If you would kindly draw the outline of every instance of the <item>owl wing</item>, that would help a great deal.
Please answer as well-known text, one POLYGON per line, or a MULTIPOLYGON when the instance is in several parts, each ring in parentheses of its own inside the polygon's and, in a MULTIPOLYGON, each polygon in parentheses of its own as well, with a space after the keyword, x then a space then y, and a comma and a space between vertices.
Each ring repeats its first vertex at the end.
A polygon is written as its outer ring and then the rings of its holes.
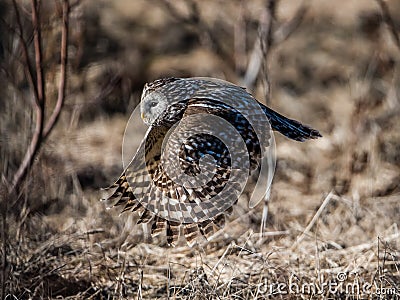
MULTIPOLYGON (((183 101, 170 106, 166 113, 167 117, 161 118, 155 122, 154 126, 149 127, 143 140, 142 140, 136 153, 116 182, 109 187, 104 189, 106 192, 104 199, 109 207, 123 206, 122 212, 129 211, 137 211, 140 216, 138 223, 147 223, 153 220, 152 232, 157 233, 167 228, 167 224, 165 223, 165 219, 158 218, 156 214, 160 208, 161 191, 153 186, 152 182, 162 183, 162 178, 156 178, 159 174, 158 170, 160 163, 160 151, 164 139, 167 133, 176 122, 181 118, 186 105, 183 101)), ((174 224, 168 224, 171 232, 171 228, 174 224)))
MULTIPOLYGON (((116 182, 109 189, 113 192, 105 199, 113 206, 124 206, 123 211, 138 211, 140 215, 138 223, 146 223, 151 222, 151 233, 155 234, 165 231, 169 244, 174 244, 179 236, 180 226, 190 246, 200 234, 207 238, 222 227, 225 221, 225 214, 230 212, 242 190, 240 182, 230 182, 230 187, 225 190, 225 198, 221 198, 216 201, 208 201, 220 193, 230 179, 232 171, 229 151, 223 141, 208 134, 193 134, 193 129, 201 123, 207 124, 208 116, 213 115, 218 119, 229 123, 239 132, 245 142, 246 149, 250 155, 250 165, 253 170, 259 162, 260 156, 260 145, 250 126, 236 110, 220 102, 202 98, 195 98, 188 101, 179 102, 169 107, 165 113, 148 130, 135 156, 116 182), (187 186, 178 183, 172 179, 161 162, 164 138, 169 137, 170 131, 177 121, 183 134, 172 140, 172 148, 164 154, 166 161, 178 157, 179 167, 185 175, 194 177, 200 175, 209 180, 204 184, 195 186, 187 186), (201 209, 188 210, 186 205, 181 204, 199 204, 201 209), (203 159, 206 155, 211 156, 211 160, 203 159), (163 201, 166 197, 173 201, 163 201)), ((220 133, 229 141, 232 129, 220 125, 220 133)))
MULTIPOLYGON (((263 115, 262 110, 257 111, 253 110, 247 111, 244 109, 239 110, 221 101, 205 98, 192 98, 188 103, 187 107, 184 113, 183 118, 193 115, 203 114, 215 116, 222 119, 231 125, 231 127, 227 127, 225 122, 222 127, 215 128, 215 124, 211 124, 214 128, 214 131, 220 130, 222 135, 226 135, 227 140, 231 141, 235 138, 240 137, 244 142, 249 153, 250 165, 251 170, 255 170, 260 163, 261 153, 261 145, 267 147, 269 144, 269 138, 271 137, 269 124, 265 124, 265 118, 261 118, 256 114, 263 115), (257 133, 255 128, 262 129, 262 133, 257 133)), ((209 122, 207 117, 204 117, 204 122, 209 122)))
MULTIPOLYGON (((214 94, 212 90, 208 93, 212 99, 204 97, 195 97, 190 100, 184 114, 183 118, 193 115, 206 114, 205 120, 201 123, 207 124, 211 124, 220 135, 225 135, 227 141, 234 145, 230 152, 237 153, 242 151, 241 155, 244 157, 243 148, 237 146, 237 138, 242 139, 245 143, 250 164, 247 168, 255 177, 248 181, 249 185, 245 186, 247 192, 251 191, 251 195, 249 205, 251 208, 255 206, 263 199, 268 198, 268 192, 271 185, 275 167, 275 162, 273 156, 274 148, 274 144, 271 126, 262 109, 256 101, 248 98, 248 94, 241 90, 236 99, 224 99, 225 95, 229 97, 233 94, 227 95, 218 91, 214 94), (228 122, 234 128, 224 125, 218 125, 218 121, 208 120, 207 115, 215 116, 228 122), (234 107, 230 104, 239 104, 234 107)), ((181 159, 185 169, 198 169, 198 160, 181 159)), ((208 147, 206 153, 210 154, 210 150, 218 153, 222 153, 217 147, 208 147)), ((198 152, 202 150, 201 146, 206 143, 196 143, 196 147, 191 147, 190 149, 196 148, 198 152)), ((233 197, 235 199, 239 198, 237 193, 228 196, 227 198, 233 197)), ((192 154, 185 152, 183 158, 192 154)), ((235 162, 229 162, 234 168, 235 162)), ((230 178, 231 181, 235 180, 230 178)))

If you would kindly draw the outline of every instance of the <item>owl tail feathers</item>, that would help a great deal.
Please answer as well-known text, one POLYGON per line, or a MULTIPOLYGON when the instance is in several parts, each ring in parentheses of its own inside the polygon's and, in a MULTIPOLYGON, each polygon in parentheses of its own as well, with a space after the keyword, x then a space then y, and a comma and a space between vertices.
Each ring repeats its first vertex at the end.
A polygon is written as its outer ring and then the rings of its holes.
POLYGON ((316 139, 322 136, 319 131, 308 126, 304 125, 297 121, 286 117, 263 105, 262 105, 265 115, 267 116, 272 128, 277 131, 289 138, 294 140, 303 142, 309 139, 316 139))

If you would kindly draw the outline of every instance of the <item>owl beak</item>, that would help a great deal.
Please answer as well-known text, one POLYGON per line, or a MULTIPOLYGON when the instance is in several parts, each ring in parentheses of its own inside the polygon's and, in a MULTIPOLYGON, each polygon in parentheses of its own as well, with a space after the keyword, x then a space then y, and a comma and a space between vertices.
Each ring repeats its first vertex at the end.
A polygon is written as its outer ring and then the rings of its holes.
POLYGON ((145 116, 144 118, 144 113, 142 111, 141 116, 142 120, 144 120, 145 116))

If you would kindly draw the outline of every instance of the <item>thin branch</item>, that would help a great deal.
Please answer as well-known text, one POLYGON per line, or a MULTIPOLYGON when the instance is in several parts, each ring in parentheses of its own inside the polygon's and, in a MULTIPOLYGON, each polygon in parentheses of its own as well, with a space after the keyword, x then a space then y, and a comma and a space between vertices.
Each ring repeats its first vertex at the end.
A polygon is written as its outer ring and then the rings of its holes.
POLYGON ((32 138, 21 163, 13 178, 11 186, 6 183, 0 185, 1 225, 0 231, 2 243, 1 278, 0 299, 5 298, 6 292, 7 264, 7 223, 6 218, 8 210, 8 205, 7 198, 13 195, 17 192, 31 167, 43 141, 51 131, 57 121, 62 108, 65 96, 67 59, 69 15, 70 7, 69 0, 63 0, 62 4, 63 12, 63 19, 61 45, 61 72, 59 86, 57 103, 44 131, 43 132, 44 124, 46 97, 45 92, 45 83, 42 54, 42 43, 40 14, 40 4, 35 0, 31 0, 31 17, 33 28, 33 44, 35 52, 35 69, 31 63, 27 44, 23 37, 23 28, 20 15, 20 7, 15 0, 13 0, 13 5, 16 17, 18 29, 13 32, 17 35, 21 44, 22 50, 23 61, 25 65, 25 73, 35 98, 34 107, 36 113, 35 128, 32 138), (34 77, 34 69, 36 72, 36 77, 34 77), (1 188, 6 187, 5 191, 1 188))
MULTIPOLYGON (((58 90, 58 96, 56 105, 44 129, 45 105, 46 101, 42 54, 42 42, 39 9, 37 0, 31 0, 32 18, 34 42, 35 56, 36 84, 31 72, 26 75, 32 80, 32 88, 35 94, 35 99, 36 121, 35 130, 30 143, 23 159, 17 171, 14 176, 12 184, 9 192, 10 194, 16 192, 31 167, 43 141, 47 138, 57 121, 61 112, 64 103, 66 86, 66 73, 68 58, 68 34, 70 5, 68 0, 63 0, 62 5, 63 12, 61 46, 61 55, 60 78, 58 90)), ((15 0, 13 0, 15 10, 19 17, 19 10, 15 0)), ((22 41, 22 26, 19 20, 20 34, 20 38, 22 41)), ((23 41, 23 51, 27 53, 26 43, 23 41)), ((25 62, 30 65, 29 58, 25 62)))
POLYGON ((37 0, 31 0, 32 19, 33 31, 34 42, 35 56, 36 80, 37 89, 39 105, 44 112, 45 106, 45 95, 44 80, 42 58, 42 49, 41 28, 39 10, 38 3, 37 5, 37 0))
POLYGON ((271 48, 284 41, 296 30, 303 19, 308 8, 308 6, 303 3, 297 10, 294 16, 290 20, 278 27, 278 29, 274 30, 273 22, 275 18, 277 4, 278 0, 267 0, 266 3, 265 8, 260 18, 259 25, 259 37, 255 42, 252 50, 244 77, 241 84, 245 86, 250 90, 253 90, 261 70, 263 83, 265 90, 265 97, 267 104, 270 98, 270 85, 268 67, 268 56, 271 48))
POLYGON ((308 9, 308 5, 302 4, 298 9, 295 14, 290 20, 283 24, 274 32, 273 36, 274 44, 278 44, 288 39, 290 36, 298 27, 303 20, 306 13, 308 9))
POLYGON ((65 98, 66 84, 66 79, 68 59, 68 48, 69 20, 70 6, 68 0, 63 0, 62 5, 62 24, 61 47, 61 54, 60 79, 58 89, 58 96, 57 100, 56 105, 48 121, 43 133, 43 139, 46 139, 56 123, 60 115, 64 102, 65 98))
POLYGON ((298 236, 296 242, 291 246, 291 250, 294 250, 303 240, 309 232, 311 230, 322 214, 322 213, 327 206, 335 195, 334 195, 333 191, 330 191, 328 195, 325 198, 323 202, 309 223, 300 236, 298 236))
POLYGON ((256 41, 253 48, 248 65, 243 81, 243 83, 249 90, 253 89, 260 71, 263 67, 264 77, 265 89, 266 101, 268 101, 270 91, 268 75, 266 71, 267 65, 267 57, 270 49, 273 43, 272 24, 273 20, 275 16, 276 0, 267 0, 266 6, 261 15, 259 23, 259 37, 256 41))
POLYGON ((40 147, 40 143, 42 142, 43 120, 44 117, 43 110, 39 109, 36 109, 36 121, 35 130, 31 142, 19 167, 17 171, 14 176, 10 191, 10 194, 15 192, 25 177, 29 169, 32 165, 35 157, 40 147))
POLYGON ((23 37, 23 28, 19 11, 19 8, 16 2, 16 0, 12 0, 13 4, 14 11, 16 16, 16 20, 18 28, 18 32, 17 30, 15 31, 20 41, 22 49, 23 59, 25 64, 25 68, 24 68, 26 76, 28 80, 29 84, 33 91, 35 100, 37 105, 39 104, 38 101, 38 93, 33 74, 33 69, 29 56, 28 48, 26 42, 23 37))
POLYGON ((258 38, 255 42, 252 50, 244 77, 241 82, 241 85, 245 86, 249 91, 253 90, 259 71, 261 67, 262 60, 261 53, 260 39, 258 38))
POLYGON ((69 4, 69 9, 70 11, 73 10, 73 9, 81 4, 81 0, 77 0, 69 4))
MULTIPOLYGON (((34 89, 36 98, 35 101, 36 120, 35 129, 30 144, 20 165, 17 171, 14 175, 13 181, 9 193, 11 194, 15 192, 22 182, 33 163, 36 155, 40 147, 42 140, 43 126, 44 122, 45 96, 43 74, 41 36, 41 30, 39 22, 39 8, 36 0, 32 0, 31 4, 32 14, 32 21, 34 33, 35 63, 37 77, 36 78, 36 89, 34 89)), ((19 7, 15 6, 17 12, 19 7)), ((22 37, 22 30, 21 32, 20 31, 22 37)), ((15 0, 14 2, 16 6, 15 0)))
POLYGON ((246 68, 246 26, 245 22, 243 2, 240 2, 239 14, 238 18, 235 23, 234 28, 234 54, 236 73, 241 74, 246 68))
POLYGON ((23 160, 17 171, 14 176, 12 184, 10 193, 14 192, 20 184, 26 175, 28 170, 32 166, 36 153, 38 152, 42 137, 43 124, 43 120, 44 114, 43 110, 37 107, 36 110, 36 121, 35 130, 30 144, 26 152, 23 160))
POLYGON ((376 0, 376 1, 380 7, 383 18, 383 19, 389 28, 392 36, 397 47, 400 51, 400 39, 396 29, 396 26, 390 14, 389 10, 385 1, 381 0, 376 0))
POLYGON ((221 43, 219 38, 215 36, 214 31, 207 23, 202 20, 198 6, 196 2, 192 0, 187 0, 186 2, 189 9, 189 16, 186 16, 179 12, 172 3, 172 1, 160 0, 158 3, 163 6, 163 7, 170 15, 181 23, 191 26, 197 35, 201 38, 206 39, 215 52, 222 57, 231 64, 234 64, 234 61, 231 55, 226 51, 221 43))
POLYGON ((262 78, 265 90, 265 94, 264 98, 267 105, 270 100, 270 82, 268 68, 268 59, 269 55, 273 42, 273 33, 272 29, 273 25, 273 19, 275 18, 276 8, 276 0, 267 0, 267 5, 260 23, 260 39, 261 51, 263 55, 263 61, 262 59, 263 64, 262 73, 263 74, 262 78))

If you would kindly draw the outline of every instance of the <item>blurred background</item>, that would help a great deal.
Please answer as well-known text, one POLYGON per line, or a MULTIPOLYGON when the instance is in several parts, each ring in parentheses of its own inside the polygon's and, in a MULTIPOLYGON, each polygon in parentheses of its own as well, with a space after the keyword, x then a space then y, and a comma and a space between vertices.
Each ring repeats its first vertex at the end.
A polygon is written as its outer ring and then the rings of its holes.
MULTIPOLYGON (((26 175, 9 194, 37 127, 37 108, 35 104, 35 88, 39 87, 35 51, 35 25, 30 1, 2 0, 0 4, 0 155, 2 224, 1 229, 1 295, 17 299, 61 298, 76 299, 172 298, 207 299, 213 298, 228 299, 264 298, 269 293, 260 289, 267 280, 288 283, 294 275, 298 282, 323 282, 331 280, 340 271, 347 271, 349 283, 358 278, 400 296, 400 232, 400 122, 399 118, 400 68, 400 2, 396 0, 277 1, 117 0, 92 0, 70 1, 69 28, 64 102, 55 126, 41 142, 26 175), (163 238, 150 239, 146 226, 136 225, 137 216, 133 213, 120 214, 119 208, 106 210, 100 190, 114 182, 122 170, 121 154, 123 133, 130 114, 139 102, 143 84, 167 76, 183 77, 204 76, 221 78, 246 87, 256 98, 285 115, 318 129, 324 138, 304 143, 294 142, 276 134, 277 167, 272 189, 266 235, 259 236, 263 204, 249 210, 244 196, 224 229, 210 242, 195 248, 188 248, 183 241, 173 248, 167 246, 163 238)), ((38 7, 42 50, 44 127, 57 107, 63 73, 61 52, 63 3, 57 1, 39 1, 38 7)), ((345 294, 326 295, 343 300, 345 294)), ((297 295, 285 295, 287 300, 297 295)))

